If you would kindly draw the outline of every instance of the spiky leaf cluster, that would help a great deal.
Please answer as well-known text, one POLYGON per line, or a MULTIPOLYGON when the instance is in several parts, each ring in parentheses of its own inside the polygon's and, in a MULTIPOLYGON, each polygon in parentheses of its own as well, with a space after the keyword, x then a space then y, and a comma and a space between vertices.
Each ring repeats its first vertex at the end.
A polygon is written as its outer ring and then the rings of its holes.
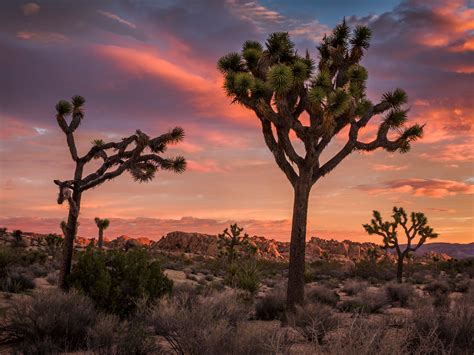
POLYGON ((94 220, 98 228, 102 230, 108 228, 110 224, 110 220, 108 219, 102 219, 98 217, 97 216, 94 220))
POLYGON ((223 56, 218 62, 218 67, 224 76, 224 90, 233 101, 253 110, 261 121, 266 143, 273 153, 278 164, 290 180, 295 179, 296 173, 288 164, 296 163, 300 171, 304 166, 319 170, 315 175, 315 180, 328 173, 343 159, 354 150, 364 150, 368 151, 381 148, 391 151, 408 152, 412 142, 422 136, 423 126, 417 125, 406 127, 408 110, 402 108, 407 102, 407 94, 401 88, 385 93, 378 104, 372 103, 366 96, 368 72, 361 64, 361 60, 370 45, 371 29, 362 25, 352 29, 344 21, 335 27, 332 33, 324 37, 318 47, 318 60, 312 59, 307 50, 305 56, 299 55, 287 32, 278 32, 270 34, 263 45, 255 41, 246 41, 243 45, 240 53, 234 52, 223 56), (348 143, 342 151, 325 165, 320 164, 319 156, 334 136, 348 126, 350 130, 348 143), (366 126, 373 117, 384 113, 376 138, 372 142, 366 143, 357 141, 359 130, 366 126), (299 157, 291 145, 291 141, 282 139, 293 131, 303 141, 307 156, 299 157), (309 124, 305 125, 300 118, 303 114, 309 116, 309 124), (392 131, 396 133, 395 139, 390 139, 388 134, 392 131), (270 135, 276 128, 278 139, 270 135))

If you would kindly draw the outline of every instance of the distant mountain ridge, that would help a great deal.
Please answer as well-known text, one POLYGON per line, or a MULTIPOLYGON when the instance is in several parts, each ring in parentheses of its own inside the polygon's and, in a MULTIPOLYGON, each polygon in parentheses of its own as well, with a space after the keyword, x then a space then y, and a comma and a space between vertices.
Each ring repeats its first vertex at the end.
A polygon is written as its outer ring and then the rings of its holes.
MULTIPOLYGON (((416 256, 420 256, 426 254, 432 253, 441 254, 445 254, 457 259, 474 258, 474 242, 466 244, 455 243, 439 242, 423 244, 415 253, 416 256)), ((401 246, 405 248, 405 245, 401 246)))

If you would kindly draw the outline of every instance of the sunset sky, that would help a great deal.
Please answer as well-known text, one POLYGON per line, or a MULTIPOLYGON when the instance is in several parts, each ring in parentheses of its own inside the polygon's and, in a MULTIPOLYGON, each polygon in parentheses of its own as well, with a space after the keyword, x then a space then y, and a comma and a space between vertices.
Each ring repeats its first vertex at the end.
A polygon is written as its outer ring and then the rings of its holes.
MULTIPOLYGON (((366 235, 361 225, 369 221, 374 208, 388 216, 393 205, 404 206, 407 210, 424 212, 439 235, 438 242, 474 242, 474 167, 474 3, 470 1, 394 1, 214 0, 13 1, 0 1, 0 225, 35 232, 59 232, 59 222, 67 217, 67 206, 56 204, 57 188, 52 179, 71 179, 74 168, 62 133, 56 124, 54 107, 57 101, 79 94, 86 98, 85 118, 77 132, 77 139, 81 152, 85 153, 93 139, 116 140, 133 133, 138 128, 150 135, 158 135, 177 125, 182 126, 187 134, 184 142, 173 147, 166 154, 182 154, 188 159, 188 170, 181 175, 161 171, 153 182, 146 184, 134 183, 128 174, 85 193, 82 199, 79 235, 89 237, 96 234, 93 217, 111 218, 111 226, 105 233, 108 238, 123 234, 156 238, 175 230, 209 233, 219 232, 232 221, 242 224, 248 233, 289 241, 292 206, 292 188, 264 144, 257 119, 252 112, 230 102, 222 88, 223 81, 216 67, 216 61, 229 51, 239 51, 244 40, 255 39, 263 42, 268 34, 275 31, 288 31, 302 54, 306 48, 316 58, 318 41, 344 17, 350 25, 367 24, 373 31, 373 40, 363 63, 369 71, 368 96, 377 102, 384 92, 401 86, 409 95, 410 122, 426 123, 425 136, 407 155, 378 151, 368 154, 354 153, 313 187, 310 202, 308 236, 378 242, 376 237, 366 235)), ((328 149, 333 154, 346 137, 340 136, 328 149)))

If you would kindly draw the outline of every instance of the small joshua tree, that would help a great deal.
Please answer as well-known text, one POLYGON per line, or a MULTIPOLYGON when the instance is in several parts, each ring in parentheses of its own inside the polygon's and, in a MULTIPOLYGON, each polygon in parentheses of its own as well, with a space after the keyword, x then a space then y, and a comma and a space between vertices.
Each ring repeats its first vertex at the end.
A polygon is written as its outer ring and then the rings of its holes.
POLYGON ((317 67, 307 51, 305 56, 298 55, 287 32, 272 33, 263 47, 259 42, 247 41, 243 44, 242 53, 229 53, 218 61, 218 68, 225 77, 224 90, 236 102, 255 112, 259 120, 266 145, 272 153, 276 162, 293 187, 294 196, 287 295, 287 309, 294 310, 295 304, 303 304, 304 295, 305 243, 309 196, 312 186, 320 179, 329 173, 354 151, 370 151, 381 148, 391 152, 398 151, 402 153, 409 151, 411 142, 422 136, 423 127, 418 124, 405 128, 408 110, 402 107, 407 101, 407 94, 400 89, 385 93, 379 103, 373 104, 366 96, 367 70, 359 63, 369 44, 371 33, 369 27, 359 26, 352 31, 344 22, 335 28, 332 34, 324 37, 319 47, 319 60, 317 67), (330 143, 343 129, 347 129, 347 140, 341 149, 326 161, 319 159, 330 143), (372 141, 360 141, 359 134, 375 116, 385 114, 372 141), (300 140, 306 154, 302 155, 295 149, 292 141, 300 140))
POLYGON ((249 243, 250 239, 248 234, 246 232, 242 237, 241 234, 244 228, 239 227, 237 224, 230 224, 230 232, 228 227, 220 234, 218 234, 219 242, 220 247, 224 249, 224 255, 226 255, 230 264, 234 263, 237 257, 238 253, 238 249, 242 250, 248 254, 252 254, 255 253, 255 248, 249 243))
POLYGON ((364 224, 363 226, 367 233, 371 235, 376 234, 383 237, 383 247, 387 249, 395 248, 397 255, 397 279, 401 284, 403 276, 403 263, 405 258, 407 258, 424 244, 427 239, 437 238, 438 234, 434 232, 432 228, 428 226, 428 221, 426 216, 420 212, 412 212, 410 217, 411 223, 409 227, 407 214, 403 208, 394 207, 392 216, 393 220, 392 222, 387 221, 383 222, 380 212, 375 210, 373 212, 373 218, 369 224, 364 224), (407 239, 407 243, 404 250, 400 247, 398 234, 400 229, 403 231, 407 239), (414 246, 414 240, 418 236, 419 240, 414 246))
POLYGON ((103 231, 109 227, 110 223, 111 222, 107 219, 101 219, 97 217, 95 218, 95 222, 99 230, 98 237, 98 246, 101 250, 103 247, 103 231))
POLYGON ((72 160, 76 163, 73 179, 64 181, 54 180, 55 184, 59 187, 58 204, 68 201, 69 207, 69 212, 66 225, 62 227, 65 237, 63 245, 63 259, 60 272, 59 281, 61 288, 67 290, 66 278, 70 273, 74 242, 77 231, 82 194, 88 190, 94 188, 107 181, 115 178, 127 171, 131 174, 134 180, 140 182, 147 182, 153 180, 158 169, 170 170, 179 173, 185 171, 186 163, 184 157, 165 158, 159 155, 164 152, 169 144, 177 143, 183 139, 184 133, 183 128, 177 127, 165 134, 153 138, 138 130, 130 136, 124 138, 118 142, 105 142, 99 139, 93 141, 93 145, 84 156, 79 156, 75 142, 74 133, 84 118, 83 106, 86 100, 80 96, 74 96, 71 102, 61 100, 56 106, 56 119, 59 126, 65 135, 72 160), (102 163, 98 169, 87 176, 83 176, 84 168, 95 159, 101 159, 102 163), (65 119, 71 115, 72 117, 69 123, 65 119))

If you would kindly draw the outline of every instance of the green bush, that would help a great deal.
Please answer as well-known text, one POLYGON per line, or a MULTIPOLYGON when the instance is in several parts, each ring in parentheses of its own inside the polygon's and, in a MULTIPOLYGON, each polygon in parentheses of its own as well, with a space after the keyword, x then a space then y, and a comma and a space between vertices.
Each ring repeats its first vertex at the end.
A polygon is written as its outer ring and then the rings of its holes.
POLYGON ((237 283, 236 284, 238 288, 254 293, 259 289, 260 285, 260 274, 258 268, 256 264, 251 262, 243 264, 239 269, 236 274, 237 278, 236 279, 237 283))
POLYGON ((74 266, 68 282, 74 287, 92 298, 99 308, 122 316, 128 316, 136 310, 136 302, 142 298, 146 298, 151 301, 171 292, 173 283, 164 274, 160 265, 157 261, 151 261, 145 249, 133 248, 126 252, 122 251, 101 252, 90 248, 79 257, 78 263, 74 266))
POLYGON ((227 267, 226 272, 225 283, 231 287, 238 288, 254 293, 259 289, 260 285, 261 276, 256 262, 252 260, 247 260, 243 262, 235 262, 231 264, 227 267))

